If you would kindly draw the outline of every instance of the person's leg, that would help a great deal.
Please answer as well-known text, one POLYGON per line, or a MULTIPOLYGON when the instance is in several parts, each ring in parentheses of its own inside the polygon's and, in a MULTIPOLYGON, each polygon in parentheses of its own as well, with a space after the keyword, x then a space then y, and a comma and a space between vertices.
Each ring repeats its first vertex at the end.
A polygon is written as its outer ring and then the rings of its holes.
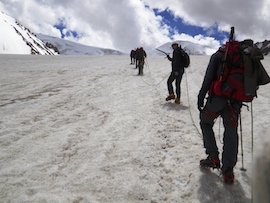
POLYGON ((206 150, 206 154, 210 157, 218 157, 219 151, 218 153, 218 148, 216 144, 215 133, 214 135, 213 127, 215 119, 221 114, 224 108, 227 104, 227 100, 224 98, 218 97, 213 95, 210 100, 208 97, 206 104, 204 108, 200 113, 200 124, 203 136, 203 140, 204 146, 206 150))
POLYGON ((167 81, 168 92, 170 96, 171 95, 174 94, 174 90, 172 84, 175 79, 174 75, 172 74, 174 73, 171 73, 167 81))
MULTIPOLYGON (((207 109, 204 109, 200 114, 200 124, 202 132, 203 138, 203 142, 206 154, 210 157, 218 158, 218 153, 219 155, 217 144, 216 146, 216 142, 215 135, 213 129, 214 121, 218 115, 211 111, 207 109)), ((212 106, 207 105, 210 107, 212 106)))
POLYGON ((144 64, 144 60, 142 61, 141 62, 141 74, 143 75, 144 64))
POLYGON ((139 61, 138 63, 138 72, 139 70, 138 75, 141 75, 141 65, 139 61))
POLYGON ((232 184, 234 181, 234 174, 233 169, 237 162, 238 146, 238 135, 237 131, 239 114, 240 113, 241 103, 236 102, 234 103, 228 103, 222 114, 224 129, 225 127, 223 141, 222 163, 222 172, 225 183, 232 184))
POLYGON ((183 74, 179 74, 179 75, 176 79, 175 83, 176 87, 176 92, 177 98, 179 98, 180 100, 181 94, 181 82, 183 74))
POLYGON ((238 134, 237 130, 238 126, 238 121, 241 105, 241 104, 236 102, 228 105, 227 106, 224 110, 224 111, 222 115, 224 128, 225 128, 224 133, 223 142, 222 165, 222 170, 224 171, 229 168, 229 169, 233 169, 237 162, 238 146, 238 134))

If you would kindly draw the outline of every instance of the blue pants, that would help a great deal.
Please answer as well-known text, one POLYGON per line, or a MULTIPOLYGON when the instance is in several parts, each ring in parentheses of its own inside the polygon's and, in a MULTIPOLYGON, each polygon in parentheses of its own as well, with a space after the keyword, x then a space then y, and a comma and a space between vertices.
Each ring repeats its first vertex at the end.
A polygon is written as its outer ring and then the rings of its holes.
POLYGON ((213 95, 210 100, 209 97, 203 110, 200 114, 200 124, 203 136, 203 141, 206 152, 210 157, 215 157, 219 154, 214 132, 213 127, 215 120, 218 116, 222 117, 224 128, 223 141, 222 164, 222 169, 223 171, 229 168, 233 169, 236 164, 237 160, 238 148, 238 133, 237 131, 239 114, 242 105, 241 102, 231 102, 226 98, 213 95))

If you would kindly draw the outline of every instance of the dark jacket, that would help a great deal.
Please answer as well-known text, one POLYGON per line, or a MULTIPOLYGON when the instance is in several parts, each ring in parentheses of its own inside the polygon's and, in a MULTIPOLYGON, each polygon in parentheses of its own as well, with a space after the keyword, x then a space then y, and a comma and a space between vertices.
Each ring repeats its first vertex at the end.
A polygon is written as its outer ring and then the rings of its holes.
POLYGON ((168 60, 172 61, 172 72, 184 73, 184 67, 182 63, 182 58, 181 47, 179 47, 173 51, 173 55, 172 59, 168 54, 167 56, 168 60))
POLYGON ((135 50, 131 50, 130 55, 130 57, 135 58, 136 51, 135 50))
POLYGON ((199 97, 204 99, 209 89, 212 82, 217 79, 217 74, 218 68, 222 61, 223 56, 223 52, 219 51, 218 51, 212 55, 205 74, 201 89, 200 88, 199 97))
POLYGON ((136 53, 136 58, 140 61, 144 61, 144 60, 147 56, 147 55, 143 48, 140 48, 136 53))

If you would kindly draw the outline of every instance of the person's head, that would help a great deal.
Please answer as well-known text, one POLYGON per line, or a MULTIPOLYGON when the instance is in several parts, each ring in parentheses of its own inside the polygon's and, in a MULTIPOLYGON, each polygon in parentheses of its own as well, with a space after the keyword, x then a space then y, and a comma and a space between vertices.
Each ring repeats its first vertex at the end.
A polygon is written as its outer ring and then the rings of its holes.
POLYGON ((178 43, 173 43, 171 46, 174 51, 177 47, 178 49, 178 43))

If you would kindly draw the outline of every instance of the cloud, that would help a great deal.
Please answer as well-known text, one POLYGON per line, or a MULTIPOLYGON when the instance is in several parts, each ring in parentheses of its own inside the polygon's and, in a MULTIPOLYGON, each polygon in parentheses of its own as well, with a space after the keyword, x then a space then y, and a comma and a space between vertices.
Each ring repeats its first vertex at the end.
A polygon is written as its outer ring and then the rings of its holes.
POLYGON ((191 0, 169 0, 165 1, 161 0, 115 0, 111 1, 105 0, 67 0, 63 1, 55 0, 26 0, 22 1, 16 0, 0 0, 0 9, 16 19, 34 32, 59 37, 61 37, 61 31, 55 27, 63 22, 63 34, 69 33, 63 38, 88 45, 115 49, 128 52, 133 48, 139 46, 143 46, 147 49, 154 48, 179 37, 179 40, 188 39, 193 42, 202 43, 218 46, 219 42, 212 37, 199 35, 194 37, 181 34, 172 29, 161 16, 155 14, 154 9, 162 11, 167 10, 171 12, 176 19, 181 18, 184 23, 202 27, 210 33, 214 30, 213 27, 220 31, 229 31, 232 24, 236 29, 236 34, 239 39, 247 38, 251 38, 258 41, 262 41, 268 37, 269 23, 268 24, 270 5, 270 0, 255 1, 251 0, 229 0, 225 2, 222 0, 207 0, 203 1, 191 0))
POLYGON ((270 0, 263 0, 259 1, 249 0, 226 0, 228 1, 220 0, 206 0, 202 1, 194 0, 177 0, 179 1, 172 0, 168 0, 163 2, 152 0, 143 0, 152 7, 157 7, 161 10, 169 9, 176 17, 182 18, 185 23, 192 25, 203 27, 210 30, 212 26, 217 26, 219 31, 225 31, 229 32, 231 26, 234 26, 236 31, 236 35, 240 41, 241 40, 247 38, 251 38, 257 41, 262 41, 268 37, 269 37, 270 23, 269 25, 270 9, 270 0))

